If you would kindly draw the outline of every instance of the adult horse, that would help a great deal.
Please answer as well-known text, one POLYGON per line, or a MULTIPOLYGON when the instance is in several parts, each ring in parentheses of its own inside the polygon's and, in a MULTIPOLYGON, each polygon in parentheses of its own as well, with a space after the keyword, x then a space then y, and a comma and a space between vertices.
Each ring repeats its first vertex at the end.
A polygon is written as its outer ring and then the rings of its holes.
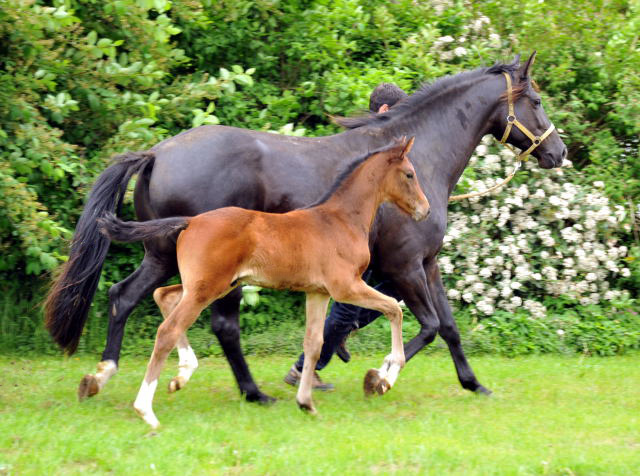
MULTIPOLYGON (((370 237, 372 256, 371 267, 375 273, 391 281, 422 326, 420 332, 404 347, 407 361, 440 333, 450 350, 461 386, 475 392, 490 393, 476 378, 464 354, 436 261, 446 229, 448 198, 481 138, 488 133, 500 139, 509 128, 507 142, 522 149, 535 145, 532 155, 547 169, 560 166, 568 150, 551 126, 531 83, 530 70, 535 52, 522 67, 517 56, 512 64, 500 64, 439 79, 382 114, 342 120, 349 130, 332 136, 313 138, 290 137, 223 126, 201 126, 164 141, 145 152, 124 154, 97 178, 76 228, 68 261, 50 292, 45 307, 46 324, 53 338, 70 353, 76 349, 110 242, 98 232, 96 218, 119 208, 130 176, 139 173, 134 196, 135 209, 139 221, 174 216, 191 216, 228 205, 278 213, 306 206, 320 198, 346 164, 367 151, 381 147, 394 137, 415 136, 412 158, 432 209, 430 219, 417 224, 387 205, 379 210, 370 237), (516 117, 536 136, 547 135, 538 145, 513 125, 506 99, 507 75, 513 83, 512 96, 516 117)), ((109 290, 109 323, 107 343, 95 375, 86 375, 79 387, 79 397, 96 394, 116 371, 125 323, 134 305, 177 272, 174 241, 160 238, 145 240, 145 256, 139 268, 109 290)), ((241 392, 248 401, 270 401, 254 382, 240 348, 238 314, 241 291, 237 290, 212 305, 212 327, 233 370, 241 392)))

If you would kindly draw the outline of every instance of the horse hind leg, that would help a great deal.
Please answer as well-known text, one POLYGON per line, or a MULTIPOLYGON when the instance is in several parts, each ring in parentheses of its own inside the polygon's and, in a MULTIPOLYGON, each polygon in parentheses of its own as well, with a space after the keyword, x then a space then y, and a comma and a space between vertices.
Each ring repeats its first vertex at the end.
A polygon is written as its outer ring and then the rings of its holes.
POLYGON ((148 364, 146 373, 133 406, 136 412, 154 429, 159 426, 159 422, 153 410, 152 404, 159 376, 168 355, 178 342, 180 338, 195 321, 202 311, 206 307, 214 300, 225 294, 229 289, 228 280, 223 283, 215 283, 205 295, 199 292, 188 292, 186 287, 181 299, 175 308, 159 327, 152 355, 148 364))
MULTIPOLYGON (((184 387, 187 383, 198 366, 197 356, 190 345, 187 337, 186 332, 179 335, 176 346, 179 358, 178 373, 176 377, 172 378, 168 385, 168 392, 172 393, 184 387)), ((165 321, 180 301, 182 297, 183 288, 181 284, 170 286, 155 289, 153 295, 154 300, 160 309, 165 321)))
POLYGON ((434 259, 426 265, 425 270, 428 274, 428 285, 433 297, 434 303, 440 323, 439 332, 448 347, 454 363, 460 384, 464 388, 477 394, 489 396, 493 392, 480 383, 467 360, 462 347, 460 336, 457 326, 453 317, 444 286, 436 260, 434 259))
POLYGON ((254 380, 243 354, 240 342, 239 309, 242 292, 241 288, 237 287, 226 296, 211 303, 211 328, 218 339, 235 377, 241 393, 247 401, 263 404, 270 404, 277 399, 262 393, 254 380))
MULTIPOLYGON (((181 271, 183 281, 181 297, 177 305, 158 328, 154 348, 145 375, 134 404, 135 411, 154 429, 159 426, 159 422, 153 411, 152 405, 158 379, 168 355, 188 329, 193 324, 204 308, 217 299, 227 294, 231 289, 230 285, 231 277, 226 275, 204 277, 207 273, 200 273, 198 268, 190 269, 186 265, 181 271), (196 283, 190 286, 190 282, 196 283)), ((173 301, 177 296, 179 287, 170 287, 169 292, 173 301)), ((232 270, 227 269, 227 274, 232 274, 232 270)))
POLYGON ((163 259, 151 254, 147 253, 139 267, 124 280, 113 285, 109 291, 109 320, 107 341, 101 360, 97 365, 97 370, 95 374, 86 374, 82 379, 78 388, 78 396, 79 400, 96 395, 102 390, 112 376, 117 373, 120 352, 125 325, 132 310, 139 302, 155 288, 176 273, 175 257, 168 259, 163 259))

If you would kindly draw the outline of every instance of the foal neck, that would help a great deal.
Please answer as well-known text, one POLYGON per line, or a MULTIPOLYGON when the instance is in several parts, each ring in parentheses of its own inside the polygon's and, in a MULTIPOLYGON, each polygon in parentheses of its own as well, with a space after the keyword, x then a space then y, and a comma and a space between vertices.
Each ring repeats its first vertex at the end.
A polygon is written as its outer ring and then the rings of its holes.
POLYGON ((388 162, 389 154, 382 152, 364 160, 340 185, 327 201, 315 208, 324 211, 328 211, 332 214, 364 234, 367 238, 378 208, 384 200, 384 193, 382 186, 385 178, 391 167, 388 162))

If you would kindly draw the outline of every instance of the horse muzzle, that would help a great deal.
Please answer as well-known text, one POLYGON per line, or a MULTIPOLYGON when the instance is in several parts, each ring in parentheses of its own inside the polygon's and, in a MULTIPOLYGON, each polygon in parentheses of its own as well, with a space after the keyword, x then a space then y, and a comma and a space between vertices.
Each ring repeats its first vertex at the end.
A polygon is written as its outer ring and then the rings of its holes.
POLYGON ((420 221, 428 218, 431 212, 430 207, 428 204, 426 206, 422 206, 415 208, 412 214, 412 218, 416 221, 420 221))

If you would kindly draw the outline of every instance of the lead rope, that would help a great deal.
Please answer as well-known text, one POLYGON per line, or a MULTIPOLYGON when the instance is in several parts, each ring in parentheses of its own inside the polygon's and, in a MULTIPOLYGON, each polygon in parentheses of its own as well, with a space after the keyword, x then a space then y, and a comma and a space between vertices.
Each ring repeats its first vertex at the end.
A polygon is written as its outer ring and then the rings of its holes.
POLYGON ((509 182, 513 178, 520 167, 523 161, 518 160, 515 165, 513 170, 502 182, 495 185, 491 187, 484 191, 450 196, 448 200, 450 202, 457 201, 470 198, 487 194, 503 186, 509 182))
POLYGON ((515 155, 517 161, 512 172, 501 182, 491 187, 484 191, 458 195, 450 196, 448 201, 451 202, 483 195, 487 194, 507 184, 515 175, 521 166, 523 160, 548 137, 555 128, 553 124, 540 136, 535 136, 522 124, 516 119, 512 93, 512 83, 509 73, 503 72, 507 85, 507 94, 508 106, 507 125, 500 143, 509 148, 515 155), (532 141, 532 145, 525 151, 517 154, 512 146, 506 142, 510 134, 513 124, 519 129, 532 141))

